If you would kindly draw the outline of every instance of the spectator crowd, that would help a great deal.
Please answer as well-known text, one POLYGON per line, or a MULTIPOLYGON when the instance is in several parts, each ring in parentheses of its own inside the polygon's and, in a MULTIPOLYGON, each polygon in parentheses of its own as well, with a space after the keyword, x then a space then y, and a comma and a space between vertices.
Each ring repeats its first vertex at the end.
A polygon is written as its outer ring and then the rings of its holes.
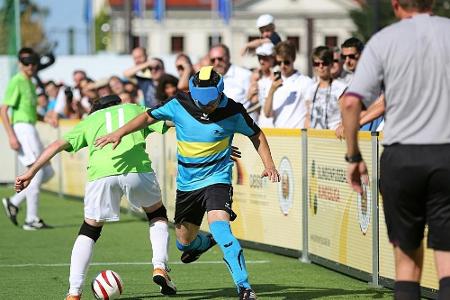
MULTIPOLYGON (((88 76, 87 71, 78 69, 73 71, 73 87, 50 80, 43 83, 39 78, 38 71, 54 63, 55 59, 52 55, 46 58, 46 64, 38 64, 34 81, 37 87, 38 101, 38 118, 57 127, 59 119, 81 119, 90 113, 93 101, 101 97, 112 94, 118 95, 123 103, 135 103, 149 107, 159 106, 180 92, 189 92, 189 78, 203 66, 211 64, 216 72, 223 76, 225 85, 224 92, 228 97, 242 104, 253 119, 260 127, 291 128, 310 128, 335 130, 337 137, 342 138, 344 134, 340 110, 340 99, 351 82, 364 46, 360 40, 354 37, 349 38, 339 47, 318 46, 313 50, 310 59, 314 72, 313 79, 294 68, 297 52, 295 46, 277 33, 274 19, 271 15, 265 14, 257 18, 256 25, 260 33, 260 38, 246 43, 241 51, 241 55, 254 55, 258 62, 258 67, 251 70, 233 63, 228 46, 224 44, 213 45, 207 54, 194 64, 188 55, 179 52, 175 60, 176 74, 170 74, 166 72, 164 61, 157 57, 150 57, 144 47, 134 48, 131 53, 134 63, 119 76, 114 74, 108 79, 94 80, 88 76)), ((361 113, 360 122, 361 130, 381 130, 383 125, 384 97, 382 93, 373 106, 361 113)))

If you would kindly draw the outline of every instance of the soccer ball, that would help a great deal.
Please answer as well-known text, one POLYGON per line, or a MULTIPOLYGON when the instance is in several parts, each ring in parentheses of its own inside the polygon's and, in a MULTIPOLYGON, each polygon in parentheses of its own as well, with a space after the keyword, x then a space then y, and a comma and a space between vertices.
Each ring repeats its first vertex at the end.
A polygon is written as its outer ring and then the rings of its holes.
POLYGON ((119 275, 115 272, 111 270, 104 270, 99 273, 93 280, 91 285, 93 293, 96 299, 100 299, 111 300, 119 298, 123 291, 123 283, 119 275))

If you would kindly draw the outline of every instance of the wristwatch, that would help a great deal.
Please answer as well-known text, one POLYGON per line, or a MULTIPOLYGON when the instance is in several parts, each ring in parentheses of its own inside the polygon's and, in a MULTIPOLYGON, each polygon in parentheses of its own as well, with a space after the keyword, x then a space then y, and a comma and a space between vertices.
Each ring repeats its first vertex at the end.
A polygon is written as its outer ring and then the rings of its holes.
POLYGON ((361 153, 357 153, 357 154, 350 156, 349 157, 346 153, 345 157, 344 157, 346 162, 351 163, 358 163, 362 161, 363 159, 361 153))

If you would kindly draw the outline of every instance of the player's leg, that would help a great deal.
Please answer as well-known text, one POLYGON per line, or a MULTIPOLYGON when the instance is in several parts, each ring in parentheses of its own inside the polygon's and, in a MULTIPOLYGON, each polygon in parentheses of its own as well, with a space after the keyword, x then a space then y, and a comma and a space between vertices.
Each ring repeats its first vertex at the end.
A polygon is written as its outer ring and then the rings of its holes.
POLYGON ((73 247, 71 258, 71 262, 69 280, 69 295, 81 295, 83 285, 96 242, 100 236, 104 221, 118 221, 120 212, 120 200, 122 195, 122 191, 118 181, 117 176, 109 176, 92 181, 87 183, 84 204, 84 214, 85 218, 73 247))
POLYGON ((18 225, 17 216, 19 209, 19 205, 27 198, 27 209, 24 229, 29 230, 35 230, 37 229, 52 228, 43 222, 38 216, 38 208, 40 189, 41 184, 47 182, 53 176, 54 172, 51 166, 47 163, 36 175, 32 180, 27 188, 11 197, 12 198, 3 198, 2 200, 5 211, 13 224, 18 225))
POLYGON ((232 186, 223 184, 218 184, 207 187, 206 195, 207 199, 206 203, 207 209, 209 227, 214 239, 220 247, 224 255, 224 259, 239 293, 240 299, 256 299, 256 296, 249 283, 243 250, 239 242, 234 236, 231 230, 230 223, 230 219, 234 220, 235 216, 232 210, 232 186))
MULTIPOLYGON (((24 190, 24 194, 19 193, 17 196, 11 199, 11 204, 12 204, 18 207, 25 196, 27 203, 27 209, 24 227, 25 230, 33 230, 47 228, 52 228, 46 224, 45 224, 43 220, 39 218, 38 212, 40 188, 43 182, 48 181, 54 174, 53 170, 49 164, 47 164, 36 174, 28 187, 24 190)), ((31 166, 36 160, 43 150, 43 146, 41 142, 36 128, 30 124, 20 123, 13 126, 21 146, 21 148, 18 154, 18 158, 24 166, 31 166)))
POLYGON ((394 251, 396 275, 394 289, 395 299, 401 300, 406 299, 411 300, 420 299, 421 295, 420 288, 420 283, 423 261, 423 248, 422 243, 426 219, 426 208, 428 172, 423 153, 418 147, 403 145, 385 147, 381 158, 380 175, 380 187, 383 198, 383 206, 389 239, 394 247, 394 251))
POLYGON ((190 263, 198 259, 200 255, 208 250, 216 244, 211 234, 200 233, 199 230, 205 211, 204 202, 204 188, 192 191, 181 191, 177 190, 177 195, 175 213, 175 230, 177 238, 176 244, 178 249, 183 252, 181 256, 181 261, 185 263, 190 263))
POLYGON ((437 274, 439 279, 439 285, 438 300, 450 299, 450 186, 448 183, 450 180, 450 164, 445 162, 450 162, 450 146, 446 145, 430 147, 432 152, 427 157, 433 157, 433 163, 430 163, 429 190, 427 204, 427 208, 428 238, 427 236, 428 247, 434 249, 435 262, 437 274))
POLYGON ((68 295, 76 296, 81 295, 84 282, 92 256, 95 244, 100 236, 103 224, 103 222, 99 222, 86 218, 80 228, 79 232, 72 249, 69 282, 69 288, 68 295))
POLYGON ((153 281, 160 286, 161 293, 165 295, 171 295, 176 294, 176 287, 168 274, 169 270, 168 263, 168 256, 169 236, 167 212, 161 200, 161 192, 155 173, 131 173, 124 176, 120 176, 119 180, 127 197, 132 205, 142 207, 146 214, 149 222, 149 237, 152 247, 152 263, 154 268, 153 273, 153 281))

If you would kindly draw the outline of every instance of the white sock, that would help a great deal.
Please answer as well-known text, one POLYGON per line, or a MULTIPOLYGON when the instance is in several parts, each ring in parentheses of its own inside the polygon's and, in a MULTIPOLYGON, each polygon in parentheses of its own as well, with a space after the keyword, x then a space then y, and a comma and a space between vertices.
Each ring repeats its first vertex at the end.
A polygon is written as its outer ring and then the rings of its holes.
POLYGON ((165 269, 168 261, 168 250, 169 238, 168 225, 166 221, 156 221, 150 225, 149 232, 150 238, 153 254, 152 261, 154 268, 158 268, 165 269))
POLYGON ((26 199, 26 189, 16 194, 11 197, 10 196, 10 201, 14 206, 19 207, 22 202, 26 199))
POLYGON ((70 287, 69 290, 69 294, 77 295, 81 294, 83 283, 88 270, 89 264, 93 253, 93 249, 95 244, 94 240, 84 235, 79 235, 76 240, 73 247, 71 258, 71 262, 69 280, 70 287))

